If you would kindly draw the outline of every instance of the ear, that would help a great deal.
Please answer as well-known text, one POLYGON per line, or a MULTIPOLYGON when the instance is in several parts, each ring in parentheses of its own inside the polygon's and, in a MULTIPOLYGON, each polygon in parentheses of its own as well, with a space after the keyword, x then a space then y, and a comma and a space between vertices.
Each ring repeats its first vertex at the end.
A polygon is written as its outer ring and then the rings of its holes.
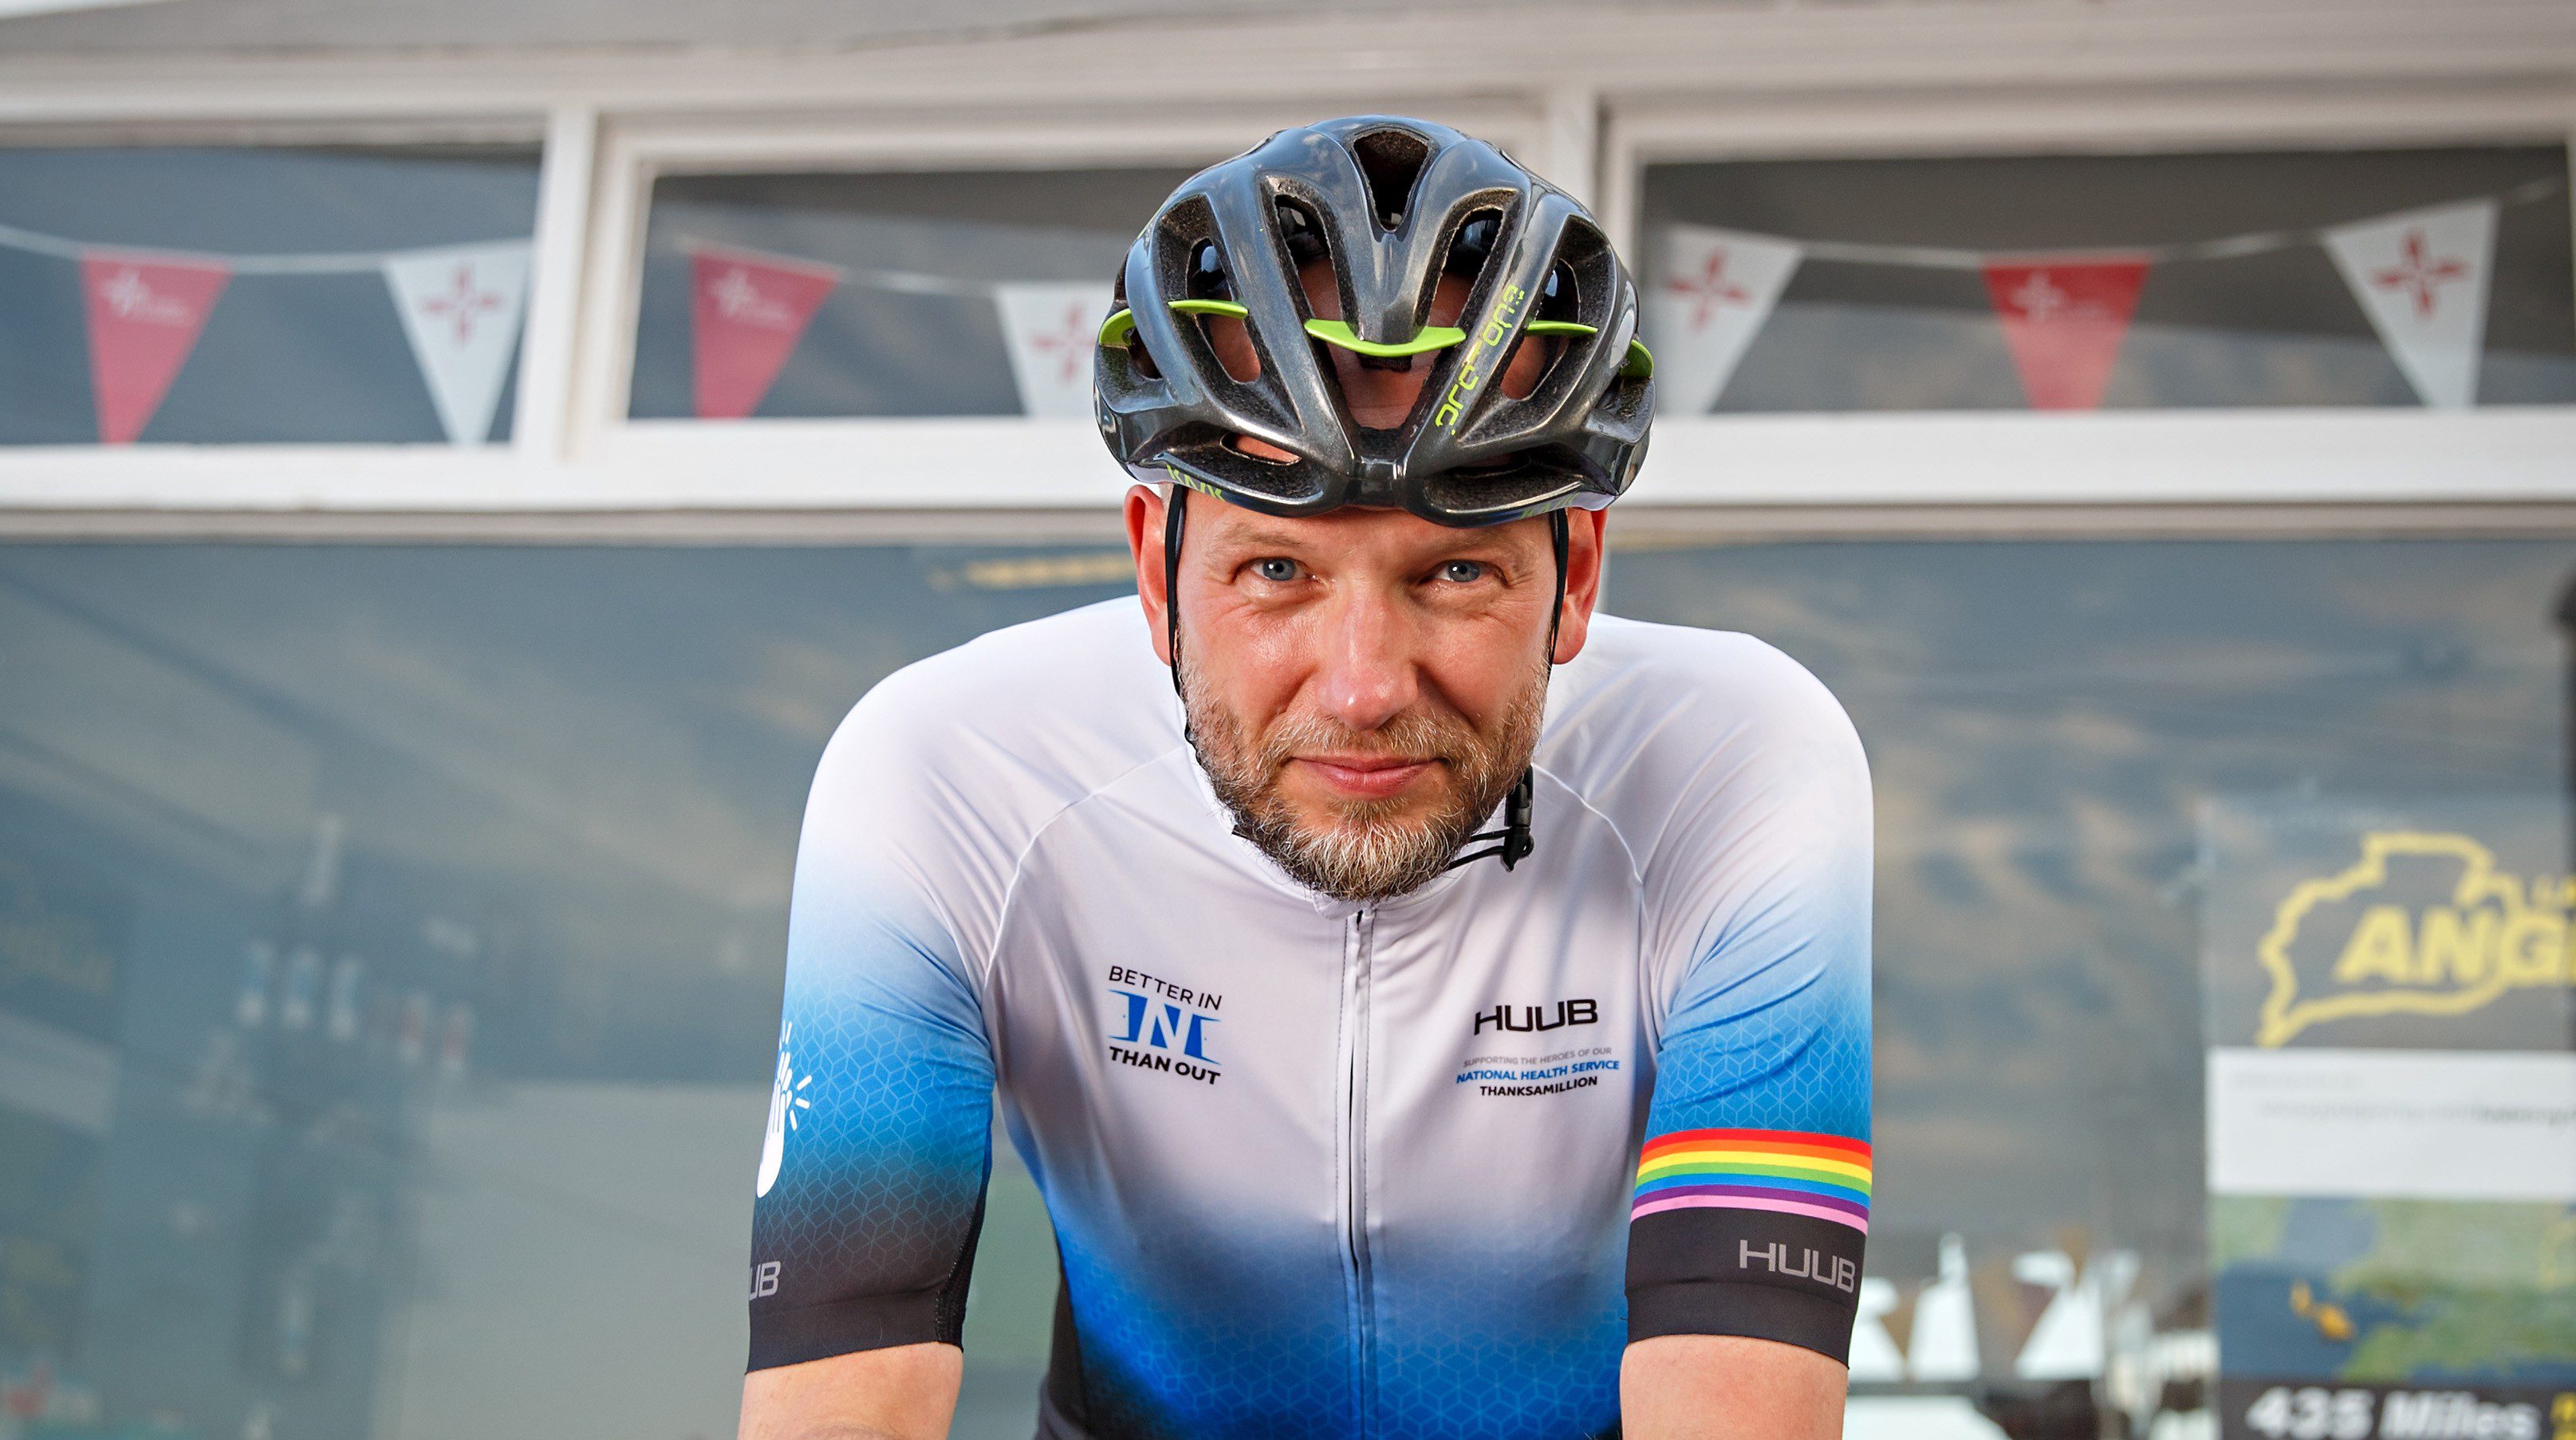
POLYGON ((1599 598, 1605 560, 1606 510, 1571 509, 1567 511, 1569 531, 1565 593, 1552 662, 1559 665, 1569 663, 1581 653, 1588 638, 1589 625, 1599 598))
POLYGON ((1130 486, 1124 501, 1124 521, 1136 570, 1138 596, 1144 610, 1156 656, 1167 666, 1171 665, 1166 617, 1169 600, 1164 562, 1164 529, 1168 512, 1166 495, 1160 488, 1139 483, 1130 486))

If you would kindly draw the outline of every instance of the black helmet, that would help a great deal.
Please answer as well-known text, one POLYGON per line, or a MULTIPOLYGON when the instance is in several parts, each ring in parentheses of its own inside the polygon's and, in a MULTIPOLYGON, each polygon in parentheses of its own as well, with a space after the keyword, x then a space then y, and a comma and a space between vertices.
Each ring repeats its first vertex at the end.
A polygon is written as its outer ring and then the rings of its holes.
POLYGON ((1195 175, 1167 200, 1131 248, 1095 357, 1095 412, 1106 443, 1134 476, 1151 483, 1174 481, 1271 515, 1308 515, 1351 504, 1402 508, 1443 525, 1475 526, 1612 501, 1630 486, 1644 454, 1653 401, 1650 357, 1636 339, 1636 287, 1595 220, 1582 205, 1487 143, 1421 120, 1366 115, 1279 132, 1254 150, 1195 175), (1353 350, 1364 364, 1407 365, 1424 356, 1432 369, 1413 409, 1396 429, 1367 429, 1352 422, 1321 345, 1353 350), (1526 336, 1559 337, 1559 353, 1525 398, 1512 398, 1496 381, 1526 336), (1260 360, 1258 375, 1238 380, 1223 367, 1204 327, 1210 315, 1239 317, 1260 360), (1332 268, 1346 320, 1313 317, 1297 270, 1319 259, 1332 268), (1471 285, 1459 327, 1426 325, 1436 284, 1445 273, 1471 285), (1296 458, 1267 460, 1238 449, 1237 437, 1259 440, 1296 458))

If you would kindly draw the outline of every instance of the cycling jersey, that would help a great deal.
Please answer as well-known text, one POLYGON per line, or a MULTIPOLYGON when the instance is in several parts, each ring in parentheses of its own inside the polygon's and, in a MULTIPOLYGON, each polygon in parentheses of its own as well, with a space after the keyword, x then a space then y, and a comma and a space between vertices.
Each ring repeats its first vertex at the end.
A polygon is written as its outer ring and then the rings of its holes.
POLYGON ((1061 1254, 1060 1300, 1041 1434, 1096 1437, 1583 1436, 1615 1430, 1622 1346, 1665 1333, 1761 1336, 1844 1358, 1855 1305, 1869 1196, 1870 791, 1858 739, 1830 693, 1791 659, 1747 636, 1597 618, 1582 656, 1555 672, 1535 762, 1534 853, 1511 871, 1481 859, 1385 902, 1344 904, 1301 887, 1241 837, 1200 771, 1132 598, 1000 631, 894 674, 851 711, 818 767, 796 865, 777 1085, 757 1183, 750 1364, 757 1369, 894 1344, 958 1340, 990 1158, 992 1099, 1047 1203, 1061 1254))

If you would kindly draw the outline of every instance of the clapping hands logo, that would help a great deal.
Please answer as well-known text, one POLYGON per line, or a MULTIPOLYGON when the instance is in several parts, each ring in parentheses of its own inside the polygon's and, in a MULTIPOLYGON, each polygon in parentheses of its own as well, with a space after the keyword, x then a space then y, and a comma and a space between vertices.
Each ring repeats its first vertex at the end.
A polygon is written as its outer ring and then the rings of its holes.
POLYGON ((799 1077, 792 1066, 792 1022, 782 1033, 754 1196, 765 1197, 774 1185, 782 1166, 787 1132, 800 1126, 796 1111, 811 1108, 812 1101, 799 1093, 812 1081, 811 1073, 799 1077))

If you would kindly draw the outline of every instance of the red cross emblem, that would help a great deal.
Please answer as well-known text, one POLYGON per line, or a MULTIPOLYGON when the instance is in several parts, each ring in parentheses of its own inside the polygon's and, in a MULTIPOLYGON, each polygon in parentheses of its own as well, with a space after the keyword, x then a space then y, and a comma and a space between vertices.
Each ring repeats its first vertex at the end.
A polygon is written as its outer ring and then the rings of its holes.
POLYGON ((1679 278, 1667 281, 1665 287, 1670 292, 1692 298, 1695 302, 1689 325, 1694 332, 1705 328, 1716 307, 1722 304, 1749 304, 1752 298, 1749 293, 1726 278, 1724 273, 1728 256, 1727 248, 1720 246, 1712 249, 1700 273, 1695 278, 1679 278))
POLYGON ((1067 308, 1061 331, 1033 335, 1029 343, 1039 354, 1060 354, 1061 366, 1057 383, 1071 385, 1082 365, 1088 361, 1092 344, 1092 328, 1086 321, 1087 307, 1078 302, 1067 308))
POLYGON ((2468 270, 2460 260, 2448 258, 2435 261, 2428 257, 2425 234, 2421 227, 2409 229, 2403 241, 2400 263, 2396 267, 2378 272, 2372 276, 2372 284, 2384 289, 2402 288, 2411 292, 2418 320, 2430 320, 2438 303, 2437 286, 2441 281, 2465 279, 2468 270))
POLYGON ((463 262, 456 267, 453 288, 446 294, 427 297, 421 303, 422 309, 435 319, 453 317, 455 325, 454 343, 462 346, 472 340, 475 321, 478 315, 498 312, 504 308, 504 297, 497 292, 480 290, 475 284, 471 262, 463 262))

